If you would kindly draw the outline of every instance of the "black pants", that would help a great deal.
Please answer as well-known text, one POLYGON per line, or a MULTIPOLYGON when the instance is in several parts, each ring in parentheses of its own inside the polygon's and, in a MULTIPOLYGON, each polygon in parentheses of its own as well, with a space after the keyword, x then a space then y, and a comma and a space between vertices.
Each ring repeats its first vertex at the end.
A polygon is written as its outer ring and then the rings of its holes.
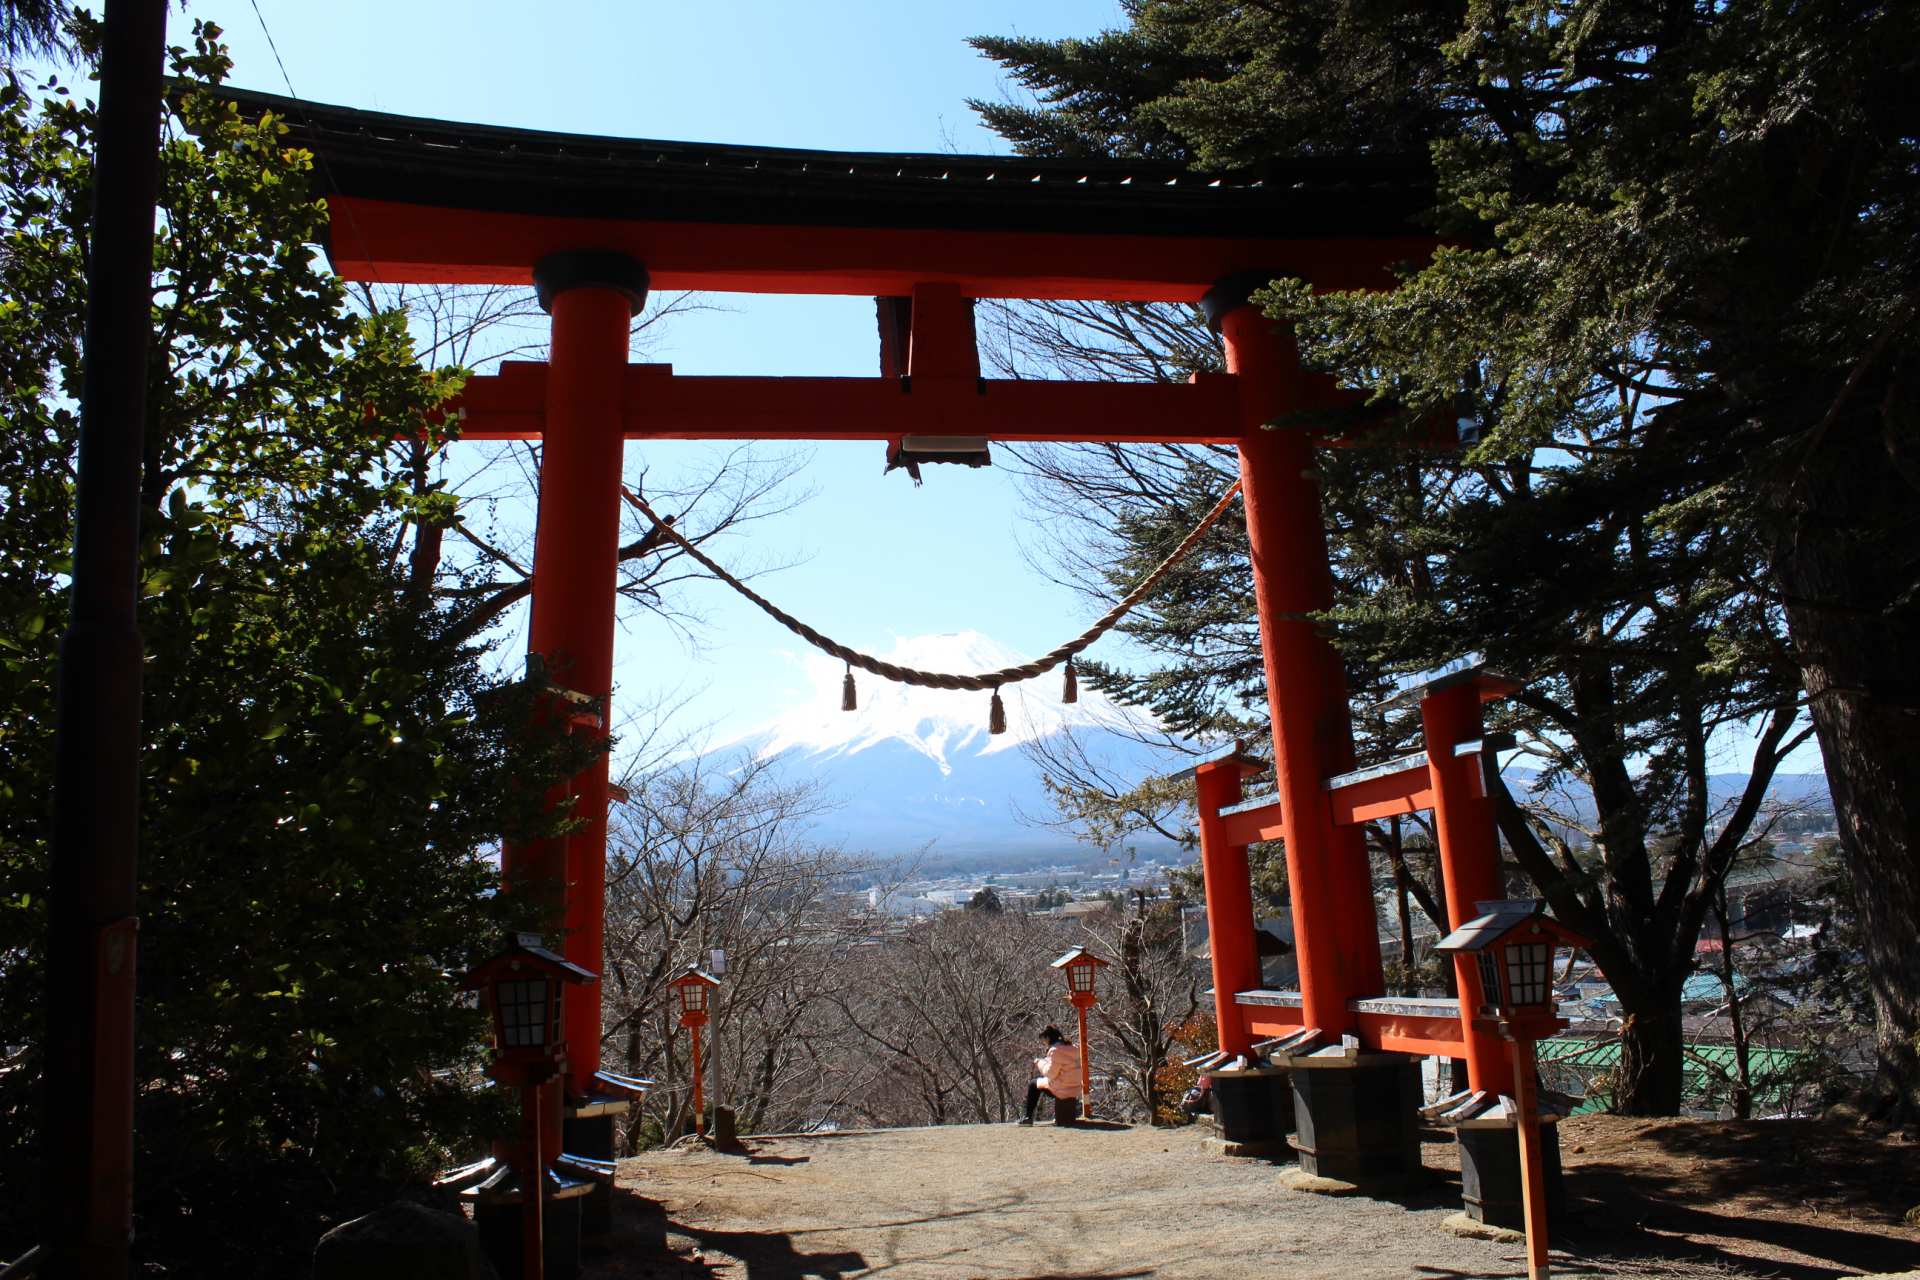
POLYGON ((1037 1077, 1030 1080, 1025 1107, 1025 1116, 1030 1121, 1034 1119, 1040 1098, 1043 1094, 1055 1098, 1057 1108, 1058 1100, 1057 1095, 1053 1095, 1050 1091, 1043 1089, 1037 1077))

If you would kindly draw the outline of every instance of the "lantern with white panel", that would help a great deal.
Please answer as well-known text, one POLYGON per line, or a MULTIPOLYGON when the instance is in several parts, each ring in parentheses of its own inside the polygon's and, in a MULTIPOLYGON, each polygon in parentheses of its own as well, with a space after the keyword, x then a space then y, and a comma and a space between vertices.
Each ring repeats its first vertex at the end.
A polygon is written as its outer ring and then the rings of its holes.
POLYGON ((678 1002, 681 1026, 689 1030, 691 1042, 692 1103, 696 1132, 705 1136, 703 1081, 700 1047, 701 1030, 710 1018, 710 993, 721 984, 718 978, 697 966, 690 966, 668 984, 678 1002))
POLYGON ((1078 1044, 1082 1077, 1081 1116, 1091 1119, 1091 1092, 1090 1047, 1087 1034, 1087 1012, 1097 1001, 1097 972, 1110 963, 1081 946, 1076 946, 1052 962, 1052 967, 1063 972, 1067 982, 1067 997, 1076 1009, 1078 1025, 1078 1044))
POLYGON ((495 1053, 488 1072, 499 1084, 521 1090, 522 1127, 518 1142, 507 1142, 498 1154, 442 1176, 438 1185, 459 1188, 474 1203, 483 1246, 500 1271, 536 1280, 552 1265, 557 1273, 570 1274, 578 1266, 579 1200, 612 1177, 612 1163, 561 1152, 559 1119, 563 1078, 567 1067, 563 993, 567 987, 595 983, 598 976, 546 948, 537 934, 510 935, 504 949, 466 973, 461 986, 477 992, 493 1023, 495 1053), (566 1201, 567 1217, 549 1222, 549 1210, 566 1201))

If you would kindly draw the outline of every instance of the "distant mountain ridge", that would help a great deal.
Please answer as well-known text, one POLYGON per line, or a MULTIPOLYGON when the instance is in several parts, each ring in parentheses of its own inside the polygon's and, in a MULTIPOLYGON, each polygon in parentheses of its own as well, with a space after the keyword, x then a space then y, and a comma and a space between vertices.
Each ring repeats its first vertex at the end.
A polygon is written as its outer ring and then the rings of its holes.
MULTIPOLYGON (((1780 804, 1830 806, 1831 802, 1826 776, 1822 773, 1777 773, 1769 781, 1766 794, 1768 799, 1780 804)), ((1718 814, 1731 808, 1744 793, 1749 783, 1749 773, 1728 773, 1708 774, 1707 783, 1710 813, 1718 814)), ((1591 792, 1583 786, 1565 785, 1556 789, 1551 799, 1556 806, 1579 820, 1592 819, 1596 812, 1591 792)), ((1509 764, 1502 773, 1519 799, 1523 788, 1533 787, 1537 771, 1509 764)))
MULTIPOLYGON (((856 671, 858 710, 841 710, 842 663, 811 652, 801 660, 810 691, 797 705, 704 754, 722 768, 742 753, 775 764, 776 772, 818 783, 837 808, 817 823, 821 838, 888 859, 934 846, 929 863, 1009 870, 1051 863, 1106 863, 1108 854, 1033 821, 1053 816, 1053 803, 1023 746, 1072 731, 1118 776, 1140 779, 1169 767, 1166 757, 1128 736, 1155 729, 1151 717, 1083 685, 1076 704, 1060 703, 1058 674, 1002 687, 1008 732, 988 734, 989 693, 949 691, 897 684, 856 671)), ((899 666, 970 675, 1019 665, 1026 657, 975 631, 899 639, 883 659, 899 666)), ((1829 803, 1824 774, 1783 774, 1773 778, 1768 795, 1783 802, 1829 803)), ((1728 806, 1745 789, 1747 774, 1720 773, 1708 779, 1713 808, 1728 806)), ((1594 816, 1591 796, 1583 789, 1565 788, 1556 799, 1578 823, 1594 816)), ((1171 841, 1140 839, 1129 842, 1139 853, 1164 857, 1180 852, 1171 841)), ((1503 771, 1516 792, 1527 788, 1537 773, 1515 763, 1503 771)))
MULTIPOLYGON (((1069 835, 1027 821, 1053 812, 1037 769, 1020 747, 1070 731, 1089 736, 1100 753, 1122 770, 1144 774, 1166 766, 1152 751, 1125 736, 1128 729, 1151 730, 1152 719, 1083 685, 1074 704, 1059 702, 1060 676, 1051 672, 1033 681, 1001 687, 1008 732, 989 735, 989 692, 950 691, 898 684, 856 671, 858 710, 841 710, 842 665, 823 655, 808 655, 804 664, 812 691, 800 704, 706 754, 719 761, 742 752, 819 783, 840 807, 821 823, 821 835, 885 857, 913 853, 933 841, 937 857, 973 860, 1003 855, 1030 861, 1085 861, 1103 856, 1069 835)), ((1030 659, 976 631, 899 639, 882 659, 895 665, 952 674, 975 674, 1018 665, 1030 659)), ((1170 842, 1151 842, 1155 851, 1172 852, 1170 842)))

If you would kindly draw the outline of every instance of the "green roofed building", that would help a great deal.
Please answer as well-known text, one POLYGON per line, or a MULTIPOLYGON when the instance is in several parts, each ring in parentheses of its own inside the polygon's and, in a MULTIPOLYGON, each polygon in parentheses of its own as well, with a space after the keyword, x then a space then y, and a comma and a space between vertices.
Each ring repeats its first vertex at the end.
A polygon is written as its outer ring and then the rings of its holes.
MULTIPOLYGON (((1546 1086, 1584 1098, 1573 1110, 1575 1115, 1608 1110, 1611 1103, 1606 1080, 1619 1064, 1620 1046, 1617 1039, 1560 1037, 1538 1043, 1539 1067, 1546 1086)), ((1807 1106, 1818 1094, 1817 1066, 1812 1055, 1800 1050, 1748 1047, 1748 1069, 1753 1095, 1752 1114, 1756 1117, 1793 1114, 1807 1106)), ((1735 1048, 1728 1043, 1688 1043, 1684 1047, 1683 1099, 1688 1111, 1710 1114, 1728 1113, 1738 1075, 1735 1048)))

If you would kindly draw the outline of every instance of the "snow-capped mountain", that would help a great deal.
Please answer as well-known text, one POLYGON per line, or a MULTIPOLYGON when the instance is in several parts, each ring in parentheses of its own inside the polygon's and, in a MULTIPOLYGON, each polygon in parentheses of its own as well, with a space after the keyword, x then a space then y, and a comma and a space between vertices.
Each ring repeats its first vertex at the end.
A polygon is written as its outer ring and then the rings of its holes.
MULTIPOLYGON (((1125 736, 1126 728, 1151 729, 1151 721, 1082 684, 1076 704, 1060 703, 1061 677, 1057 670, 1026 683, 1002 687, 1008 732, 989 735, 989 692, 950 691, 898 684, 855 670, 858 710, 842 711, 843 664, 811 651, 801 661, 809 692, 796 705, 708 755, 714 758, 748 752, 797 779, 816 780, 840 807, 820 824, 822 836, 883 855, 909 854, 934 841, 934 856, 989 854, 1091 856, 1093 852, 1064 835, 1021 820, 1052 815, 1037 767, 1020 747, 1072 731, 1121 773, 1137 777, 1164 766, 1153 753, 1125 736)), ((879 658, 896 665, 952 674, 975 674, 1020 664, 1028 659, 978 632, 903 638, 879 658)))
MULTIPOLYGON (((776 771, 795 780, 817 782, 838 808, 818 823, 818 835, 851 849, 888 857, 915 854, 932 843, 930 862, 971 862, 1000 869, 1047 861, 1106 861, 1106 855, 1032 820, 1053 817, 1052 803, 1025 745, 1055 741, 1070 730, 1111 777, 1134 781, 1179 765, 1127 735, 1154 728, 1143 712, 1121 706, 1083 684, 1075 704, 1062 704, 1059 671, 1001 689, 1009 728, 1003 735, 988 734, 990 694, 902 686, 856 670, 857 711, 841 711, 843 664, 809 650, 799 660, 807 691, 792 707, 705 756, 722 769, 744 754, 776 763, 776 771)), ((937 672, 971 674, 1014 666, 1027 658, 975 631, 901 639, 882 658, 897 665, 937 672)), ((1817 774, 1776 776, 1771 792, 1774 798, 1826 802, 1824 778, 1817 774)), ((1591 817, 1592 797, 1576 786, 1552 800, 1574 814, 1591 817)), ((1744 773, 1712 778, 1716 803, 1745 787, 1744 773)), ((1141 854, 1165 856, 1177 852, 1171 843, 1140 839, 1132 845, 1141 854)), ((1524 791, 1535 774, 1515 763, 1507 768, 1510 785, 1524 791)))

